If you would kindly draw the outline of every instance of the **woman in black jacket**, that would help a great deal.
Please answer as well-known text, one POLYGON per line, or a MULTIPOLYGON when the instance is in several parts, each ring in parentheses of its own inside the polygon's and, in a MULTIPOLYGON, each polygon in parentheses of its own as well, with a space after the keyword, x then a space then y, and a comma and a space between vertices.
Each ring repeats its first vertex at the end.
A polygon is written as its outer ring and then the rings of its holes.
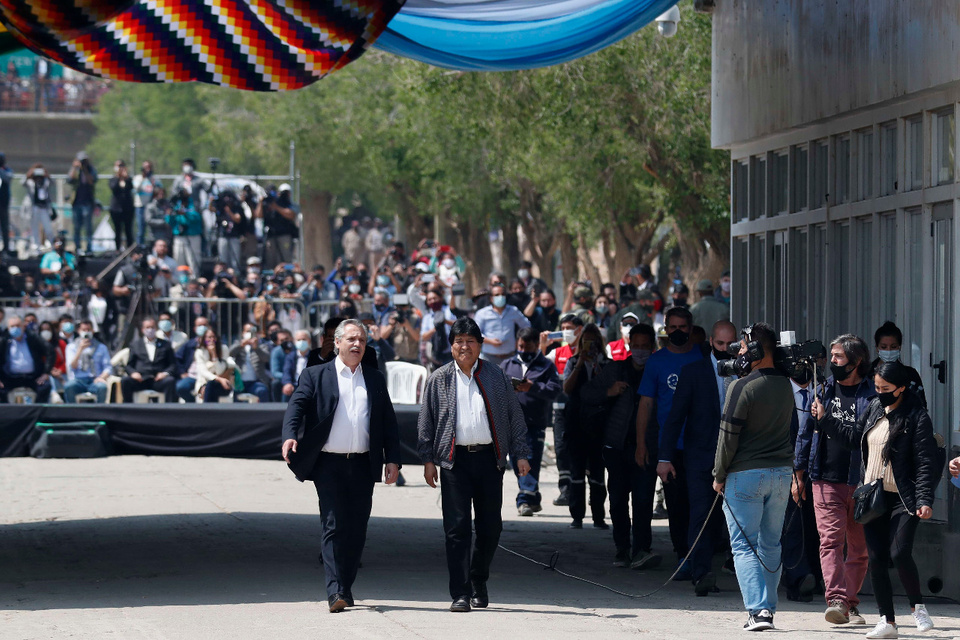
POLYGON ((126 165, 121 159, 115 163, 114 170, 115 176, 108 182, 112 195, 109 210, 115 233, 115 241, 117 252, 123 248, 121 237, 122 232, 126 239, 126 247, 134 244, 133 224, 134 210, 133 187, 126 165))
POLYGON ((882 478, 886 512, 863 526, 871 565, 871 577, 881 616, 880 621, 867 638, 897 638, 892 587, 887 568, 891 560, 896 567, 912 608, 917 627, 921 631, 928 631, 933 625, 923 603, 918 570, 911 554, 919 520, 931 518, 935 490, 941 471, 938 467, 937 447, 930 418, 919 398, 909 390, 911 376, 908 367, 897 361, 880 363, 874 375, 877 395, 853 428, 847 428, 837 421, 824 425, 824 430, 850 448, 861 446, 861 482, 866 484, 882 478))

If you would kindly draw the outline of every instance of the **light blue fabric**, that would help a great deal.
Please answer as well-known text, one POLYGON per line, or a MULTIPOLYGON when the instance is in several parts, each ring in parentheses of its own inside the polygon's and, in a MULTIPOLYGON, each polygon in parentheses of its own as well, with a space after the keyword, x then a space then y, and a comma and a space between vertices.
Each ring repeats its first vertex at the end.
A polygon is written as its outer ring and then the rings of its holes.
POLYGON ((788 467, 756 469, 730 473, 725 483, 723 508, 726 518, 737 577, 745 608, 752 616, 764 609, 776 614, 778 599, 777 589, 782 571, 781 562, 781 536, 793 470, 788 467), (751 548, 756 549, 765 566, 778 569, 771 573, 765 569, 751 548))
POLYGON ((486 20, 469 20, 455 19, 456 7, 450 9, 450 18, 426 17, 401 13, 394 18, 375 44, 376 48, 438 66, 463 70, 498 71, 537 68, 561 63, 585 56, 608 46, 633 33, 676 4, 676 0, 609 0, 601 4, 551 19, 502 22, 486 20))
POLYGON ((447 19, 499 21, 503 22, 541 20, 554 18, 585 10, 605 3, 610 0, 407 0, 400 13, 407 15, 447 19))

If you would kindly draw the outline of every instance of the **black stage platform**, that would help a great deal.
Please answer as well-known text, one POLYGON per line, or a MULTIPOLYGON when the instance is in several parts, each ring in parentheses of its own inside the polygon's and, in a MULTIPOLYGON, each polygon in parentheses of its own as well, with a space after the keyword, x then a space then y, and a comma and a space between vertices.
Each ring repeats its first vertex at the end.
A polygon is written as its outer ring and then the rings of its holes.
MULTIPOLYGON (((101 421, 106 423, 115 454, 201 456, 280 460, 281 428, 286 403, 236 403, 214 405, 156 404, 125 405, 119 404, 0 405, 0 457, 27 456, 36 422, 61 423, 83 421, 101 421)), ((395 405, 400 431, 404 464, 420 464, 416 453, 418 405, 395 405)))

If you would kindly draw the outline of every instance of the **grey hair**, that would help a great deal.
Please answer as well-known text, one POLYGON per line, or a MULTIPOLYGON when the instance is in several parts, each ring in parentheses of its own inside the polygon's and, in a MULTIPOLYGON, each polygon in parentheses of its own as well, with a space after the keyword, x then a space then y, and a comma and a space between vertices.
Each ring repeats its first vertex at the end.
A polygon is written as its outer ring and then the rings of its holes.
POLYGON ((843 351, 845 356, 850 364, 859 361, 857 372, 860 377, 865 377, 869 371, 871 365, 869 348, 863 339, 853 334, 842 334, 834 339, 830 345, 831 350, 835 346, 840 346, 843 351))
POLYGON ((348 318, 340 323, 335 330, 334 337, 334 352, 339 354, 339 350, 336 345, 342 338, 347 327, 352 325, 358 328, 361 332, 363 336, 367 335, 366 328, 360 320, 353 318, 348 318))

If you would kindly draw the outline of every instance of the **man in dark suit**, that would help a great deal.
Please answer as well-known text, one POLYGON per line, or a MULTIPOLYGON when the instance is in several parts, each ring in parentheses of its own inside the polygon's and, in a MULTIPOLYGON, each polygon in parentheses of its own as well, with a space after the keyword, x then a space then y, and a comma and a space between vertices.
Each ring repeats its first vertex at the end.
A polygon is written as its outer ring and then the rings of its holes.
POLYGON ((366 330, 357 319, 344 320, 336 330, 335 343, 338 354, 333 361, 304 369, 284 416, 282 454, 298 479, 314 481, 319 500, 322 523, 322 556, 325 573, 329 610, 333 614, 355 604, 352 591, 365 542, 367 525, 371 510, 374 484, 380 480, 386 463, 386 484, 393 484, 397 480, 400 464, 400 444, 398 426, 383 374, 361 364, 366 346, 366 330))
MULTIPOLYGON (((728 345, 738 340, 735 326, 727 321, 719 321, 714 324, 709 342, 711 346, 710 356, 683 366, 679 376, 669 417, 664 426, 657 472, 666 486, 672 483, 685 487, 690 508, 687 543, 691 548, 706 520, 715 497, 712 472, 724 400, 730 379, 718 375, 717 366, 719 361, 729 358, 728 345), (679 450, 677 444, 682 434, 685 448, 679 450)), ((694 548, 688 564, 696 595, 705 596, 715 588, 716 578, 711 569, 716 535, 723 525, 719 504, 711 517, 711 522, 694 548)))
POLYGON ((7 322, 7 333, 0 338, 0 402, 7 402, 7 393, 13 389, 20 387, 30 388, 37 394, 36 401, 45 404, 49 399, 51 388, 49 377, 54 358, 40 336, 33 332, 26 330, 22 319, 12 315, 7 322))
POLYGON ((143 390, 153 390, 164 394, 164 402, 171 403, 176 402, 177 365, 175 355, 170 342, 157 337, 157 324, 153 318, 146 318, 141 322, 140 337, 132 341, 129 348, 128 362, 126 367, 127 375, 120 379, 124 403, 133 403, 133 393, 143 390))

